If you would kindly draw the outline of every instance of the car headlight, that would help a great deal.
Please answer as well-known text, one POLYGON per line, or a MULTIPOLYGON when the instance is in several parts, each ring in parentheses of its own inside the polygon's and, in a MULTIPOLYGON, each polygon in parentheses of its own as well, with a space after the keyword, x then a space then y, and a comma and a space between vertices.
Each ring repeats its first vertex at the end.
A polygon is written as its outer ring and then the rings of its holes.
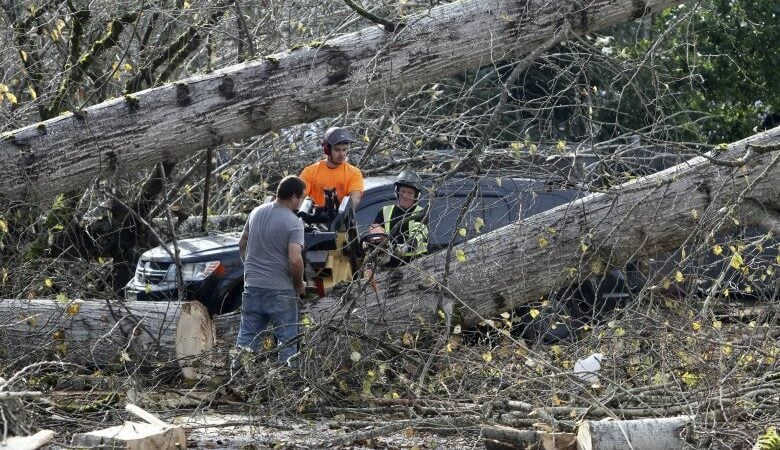
MULTIPOLYGON (((224 267, 219 260, 213 261, 190 263, 181 264, 182 277, 183 281, 199 281, 206 278, 212 274, 221 275, 224 273, 224 267)), ((165 279, 167 281, 176 281, 176 265, 172 264, 168 270, 165 279)))

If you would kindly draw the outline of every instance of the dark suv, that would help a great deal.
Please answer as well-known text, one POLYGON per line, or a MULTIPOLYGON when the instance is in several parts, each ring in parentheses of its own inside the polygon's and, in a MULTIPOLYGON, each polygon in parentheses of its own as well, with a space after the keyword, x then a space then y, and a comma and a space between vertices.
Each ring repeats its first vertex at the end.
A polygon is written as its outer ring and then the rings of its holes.
MULTIPOLYGON (((459 242, 472 237, 478 233, 485 233, 509 224, 517 220, 571 201, 580 196, 580 192, 549 185, 541 181, 513 178, 493 178, 485 177, 478 180, 470 178, 454 178, 440 184, 430 177, 423 182, 430 188, 424 191, 419 204, 425 208, 431 203, 429 215, 429 251, 433 252, 445 247, 452 241, 459 242), (464 204, 469 197, 473 198, 458 227, 467 230, 466 236, 455 232, 456 223, 464 204)), ((230 312, 239 308, 243 283, 243 265, 239 257, 238 244, 240 233, 221 233, 182 240, 177 242, 179 248, 183 282, 187 292, 183 297, 201 301, 212 314, 230 312)), ((145 252, 138 261, 134 278, 126 285, 125 296, 127 300, 167 301, 177 299, 176 265, 172 262, 173 246, 168 243, 167 249, 161 246, 145 252)), ((356 220, 359 233, 364 234, 381 207, 395 202, 394 177, 373 177, 366 179, 363 198, 356 210, 356 220)))

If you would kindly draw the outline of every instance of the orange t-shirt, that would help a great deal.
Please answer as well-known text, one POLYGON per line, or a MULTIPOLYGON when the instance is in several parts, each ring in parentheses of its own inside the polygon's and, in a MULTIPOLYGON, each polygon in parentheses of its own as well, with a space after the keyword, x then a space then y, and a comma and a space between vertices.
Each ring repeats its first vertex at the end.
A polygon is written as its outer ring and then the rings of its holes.
POLYGON ((304 195, 309 195, 317 206, 325 206, 324 189, 329 189, 336 188, 336 194, 339 202, 350 193, 356 191, 363 192, 364 188, 364 183, 362 174, 359 169, 347 163, 343 163, 335 168, 328 167, 325 159, 304 168, 299 177, 304 180, 306 184, 306 188, 304 195))

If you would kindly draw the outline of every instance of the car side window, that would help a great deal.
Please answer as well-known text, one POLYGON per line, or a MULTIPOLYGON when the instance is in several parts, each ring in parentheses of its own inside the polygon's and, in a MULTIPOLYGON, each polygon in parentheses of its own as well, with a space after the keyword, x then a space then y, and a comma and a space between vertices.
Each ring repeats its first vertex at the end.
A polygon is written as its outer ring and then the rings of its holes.
POLYGON ((508 224, 513 220, 511 210, 510 197, 490 196, 478 196, 473 199, 463 215, 459 224, 458 220, 468 197, 467 193, 457 192, 452 194, 435 197, 429 215, 429 246, 437 248, 446 246, 452 241, 458 243, 508 224), (460 229, 465 230, 465 237, 460 233, 460 229))

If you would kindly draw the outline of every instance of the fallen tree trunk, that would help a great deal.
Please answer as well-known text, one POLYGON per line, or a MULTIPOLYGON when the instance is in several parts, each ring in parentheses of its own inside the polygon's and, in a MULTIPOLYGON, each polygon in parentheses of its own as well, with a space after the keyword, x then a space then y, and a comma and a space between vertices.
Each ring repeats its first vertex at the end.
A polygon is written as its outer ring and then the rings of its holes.
POLYGON ((386 273, 377 277, 378 293, 366 288, 357 295, 323 299, 303 312, 315 322, 328 323, 336 329, 343 329, 341 323, 348 320, 353 329, 381 339, 398 339, 408 330, 412 331, 422 323, 436 323, 441 310, 450 302, 454 307, 454 315, 462 324, 473 326, 482 320, 547 297, 560 288, 601 273, 613 266, 620 267, 629 260, 644 259, 678 248, 696 232, 706 236, 712 231, 752 223, 758 224, 777 234, 780 224, 780 156, 777 151, 780 140, 779 127, 733 144, 719 158, 734 159, 746 154, 749 142, 754 156, 743 165, 714 164, 704 157, 695 158, 685 163, 584 198, 523 220, 454 247, 452 252, 439 252, 417 260, 390 276, 386 273))
POLYGON ((692 416, 680 416, 669 418, 654 418, 634 420, 618 420, 586 421, 579 426, 577 437, 577 448, 584 450, 620 450, 628 448, 647 450, 669 450, 687 448, 686 442, 681 436, 681 432, 692 420, 692 416))
POLYGON ((97 176, 111 174, 119 170, 130 172, 163 161, 192 156, 192 152, 352 109, 392 96, 394 92, 410 91, 434 80, 526 54, 548 42, 563 25, 576 34, 594 31, 679 4, 682 0, 597 0, 588 2, 508 1, 467 0, 440 5, 423 14, 411 17, 393 33, 374 26, 346 35, 157 88, 146 90, 4 134, 0 144, 0 200, 48 200, 58 193, 85 186, 97 176))
POLYGON ((191 357, 207 353, 214 345, 212 325, 204 306, 198 302, 185 302, 180 305, 175 302, 137 302, 126 304, 101 301, 81 301, 60 302, 56 300, 39 299, 35 300, 0 300, 0 346, 7 352, 4 361, 9 366, 50 359, 61 360, 90 367, 111 368, 144 368, 157 367, 180 362, 186 377, 200 377, 202 371, 190 361, 191 357))

